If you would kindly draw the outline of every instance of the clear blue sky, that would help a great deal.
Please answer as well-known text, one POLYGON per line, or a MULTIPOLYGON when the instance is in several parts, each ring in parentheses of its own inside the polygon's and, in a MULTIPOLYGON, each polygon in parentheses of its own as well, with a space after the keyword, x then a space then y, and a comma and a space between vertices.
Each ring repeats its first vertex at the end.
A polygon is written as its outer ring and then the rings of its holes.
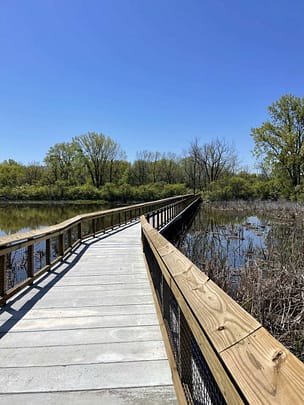
POLYGON ((304 23, 304 1, 259 0, 12 0, 0 0, 0 161, 11 158, 26 164, 35 161, 42 162, 49 148, 56 143, 71 141, 72 137, 91 131, 101 132, 115 139, 126 152, 129 160, 133 160, 137 151, 143 150, 182 153, 195 137, 203 144, 219 136, 234 144, 243 164, 253 164, 251 153, 253 146, 250 129, 261 124, 267 117, 267 106, 284 94, 289 93, 303 97, 304 79, 304 23))

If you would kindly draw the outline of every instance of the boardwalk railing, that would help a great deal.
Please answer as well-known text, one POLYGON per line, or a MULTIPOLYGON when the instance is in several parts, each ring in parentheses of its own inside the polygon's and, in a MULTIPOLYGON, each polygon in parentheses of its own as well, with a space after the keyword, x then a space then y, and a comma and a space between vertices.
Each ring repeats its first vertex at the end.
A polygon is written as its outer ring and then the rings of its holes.
POLYGON ((285 404, 304 404, 304 364, 268 333, 259 323, 213 282, 152 226, 153 219, 141 216, 143 246, 151 281, 154 287, 157 307, 171 365, 173 378, 180 403, 209 404, 285 404))
POLYGON ((84 239, 98 234, 138 219, 140 215, 152 213, 159 217, 159 227, 163 226, 165 222, 170 220, 181 211, 193 200, 193 195, 183 195, 164 199, 156 201, 96 212, 77 216, 56 225, 33 231, 6 236, 0 238, 0 305, 4 304, 9 298, 47 271, 84 239))

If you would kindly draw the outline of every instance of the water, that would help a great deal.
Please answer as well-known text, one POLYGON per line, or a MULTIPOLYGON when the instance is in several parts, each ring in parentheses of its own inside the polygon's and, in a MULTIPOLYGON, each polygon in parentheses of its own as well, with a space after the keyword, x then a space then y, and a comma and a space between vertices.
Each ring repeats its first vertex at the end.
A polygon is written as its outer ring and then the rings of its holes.
POLYGON ((193 261, 201 268, 208 263, 215 261, 228 269, 236 269, 247 265, 256 258, 257 252, 261 253, 267 249, 267 239, 271 226, 271 221, 257 216, 245 214, 210 210, 201 208, 196 216, 192 225, 188 231, 179 242, 179 248, 193 261))
POLYGON ((51 204, 43 203, 35 204, 8 204, 0 206, 0 236, 37 229, 56 224, 80 214, 92 212, 110 208, 109 206, 98 204, 89 204, 49 203, 51 204))

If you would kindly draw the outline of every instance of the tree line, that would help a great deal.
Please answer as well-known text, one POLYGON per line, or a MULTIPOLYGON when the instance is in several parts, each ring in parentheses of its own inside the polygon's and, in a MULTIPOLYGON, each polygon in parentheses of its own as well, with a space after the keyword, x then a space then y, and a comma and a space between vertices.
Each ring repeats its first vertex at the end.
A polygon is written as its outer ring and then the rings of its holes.
POLYGON ((113 139, 101 133, 91 132, 72 138, 70 142, 57 143, 48 150, 42 163, 21 164, 11 159, 0 162, 0 198, 15 200, 45 199, 49 200, 68 199, 101 199, 113 201, 139 201, 179 194, 190 191, 202 193, 206 199, 275 199, 282 198, 304 200, 303 174, 304 170, 304 99, 286 94, 268 108, 269 119, 258 128, 252 128, 251 134, 255 143, 254 153, 257 161, 255 174, 240 168, 238 155, 234 147, 223 139, 212 139, 202 145, 197 138, 193 140, 181 157, 172 153, 163 153, 156 151, 139 151, 134 162, 129 162, 120 145, 113 139))

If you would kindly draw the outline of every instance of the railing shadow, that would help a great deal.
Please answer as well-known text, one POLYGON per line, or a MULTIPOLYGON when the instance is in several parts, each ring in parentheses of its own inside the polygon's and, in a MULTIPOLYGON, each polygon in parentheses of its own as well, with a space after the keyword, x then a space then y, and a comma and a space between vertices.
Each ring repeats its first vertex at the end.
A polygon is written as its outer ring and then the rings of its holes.
POLYGON ((6 303, 0 310, 0 339, 4 336, 34 307, 36 303, 44 297, 48 292, 54 286, 72 269, 85 253, 89 247, 100 241, 120 232, 134 225, 140 221, 136 220, 124 225, 105 231, 105 233, 100 234, 82 241, 72 249, 70 253, 66 256, 46 273, 33 282, 33 284, 25 288, 6 303), (24 298, 31 293, 35 293, 31 297, 18 307, 18 303, 24 298), (48 284, 41 285, 53 275, 54 277, 46 283, 48 284), (17 309, 13 307, 17 305, 17 309), (2 323, 2 318, 4 318, 2 323))

